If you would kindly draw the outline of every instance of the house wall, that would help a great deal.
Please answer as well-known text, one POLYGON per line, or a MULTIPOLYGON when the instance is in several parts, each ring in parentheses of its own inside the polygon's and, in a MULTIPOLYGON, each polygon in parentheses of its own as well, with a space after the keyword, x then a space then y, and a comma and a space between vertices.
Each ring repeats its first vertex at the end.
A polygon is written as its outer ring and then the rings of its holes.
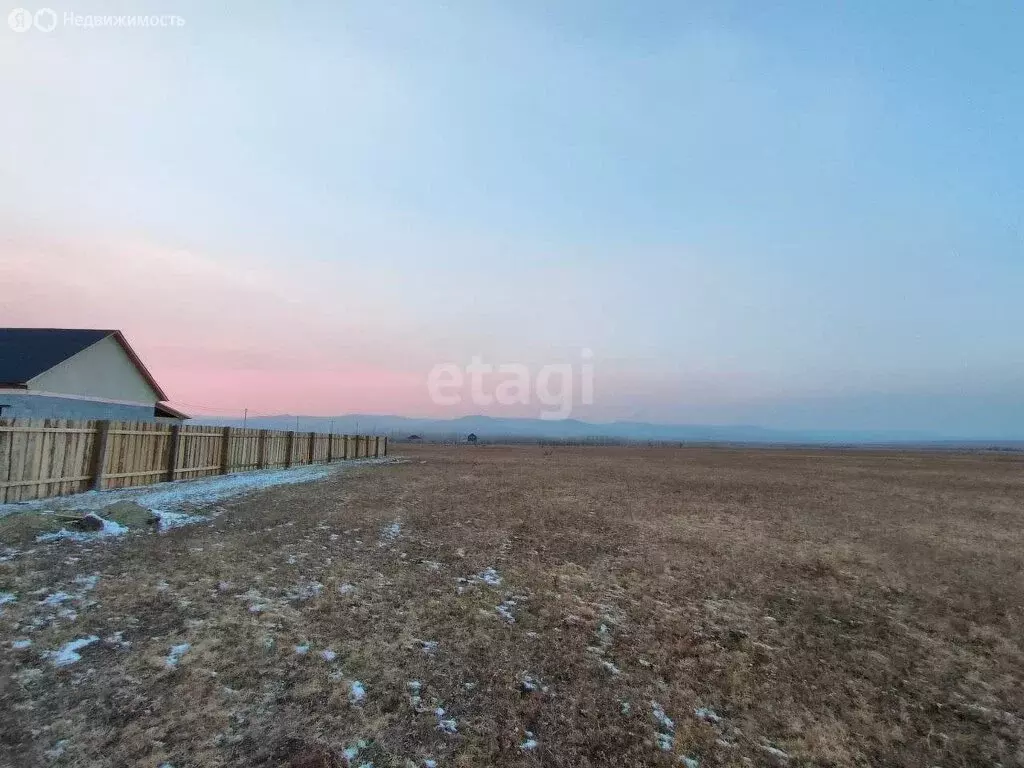
POLYGON ((0 395, 0 403, 10 407, 3 408, 3 418, 21 418, 44 419, 52 418, 84 420, 156 421, 176 421, 167 419, 155 419, 153 405, 116 403, 77 398, 63 398, 56 396, 31 394, 15 390, 1 390, 0 395))
MULTIPOLYGON (((28 382, 28 390, 135 402, 152 406, 159 400, 158 395, 142 375, 124 349, 112 335, 78 353, 28 382)), ((123 417, 90 417, 84 416, 80 418, 119 418, 123 417)))

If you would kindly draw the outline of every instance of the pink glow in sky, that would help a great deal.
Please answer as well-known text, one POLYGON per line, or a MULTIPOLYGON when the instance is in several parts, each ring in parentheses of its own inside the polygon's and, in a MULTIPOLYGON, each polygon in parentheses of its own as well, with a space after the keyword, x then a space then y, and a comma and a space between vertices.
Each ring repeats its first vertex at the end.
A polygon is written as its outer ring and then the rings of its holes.
POLYGON ((339 319, 337 310, 289 279, 288 274, 215 261, 183 251, 162 249, 133 242, 67 242, 33 243, 9 240, 0 244, 0 281, 4 286, 4 324, 14 326, 120 328, 174 402, 222 410, 323 415, 345 412, 423 412, 426 403, 422 372, 387 360, 382 350, 387 334, 377 337, 368 319, 384 309, 367 302, 346 300, 344 308, 352 320, 339 319), (39 279, 43 263, 48 277, 39 279))

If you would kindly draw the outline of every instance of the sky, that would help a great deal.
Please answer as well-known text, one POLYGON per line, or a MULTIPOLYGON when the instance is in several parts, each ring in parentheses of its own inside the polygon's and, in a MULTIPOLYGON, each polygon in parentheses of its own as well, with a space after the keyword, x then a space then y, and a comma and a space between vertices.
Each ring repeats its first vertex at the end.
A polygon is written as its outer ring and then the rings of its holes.
POLYGON ((580 419, 761 425, 772 428, 914 430, 943 436, 1024 439, 1024 16, 1019 2, 608 2, 604 0, 304 3, 84 2, 51 6, 60 21, 54 31, 0 29, 0 319, 7 326, 121 328, 175 403, 193 414, 267 413, 537 416, 537 405, 438 405, 427 393, 428 372, 437 364, 519 364, 535 376, 547 365, 579 366, 584 349, 593 354, 594 398, 570 414, 580 419), (173 14, 184 24, 141 28, 73 24, 65 16, 173 14))

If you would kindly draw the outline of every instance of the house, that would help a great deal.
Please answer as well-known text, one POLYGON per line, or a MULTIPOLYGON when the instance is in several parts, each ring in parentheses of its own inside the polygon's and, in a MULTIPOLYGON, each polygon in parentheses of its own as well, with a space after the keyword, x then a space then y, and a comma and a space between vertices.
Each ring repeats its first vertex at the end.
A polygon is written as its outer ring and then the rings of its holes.
POLYGON ((167 396, 119 330, 16 328, 0 328, 0 416, 7 418, 109 419, 130 421, 181 420, 190 417, 165 404, 167 396))

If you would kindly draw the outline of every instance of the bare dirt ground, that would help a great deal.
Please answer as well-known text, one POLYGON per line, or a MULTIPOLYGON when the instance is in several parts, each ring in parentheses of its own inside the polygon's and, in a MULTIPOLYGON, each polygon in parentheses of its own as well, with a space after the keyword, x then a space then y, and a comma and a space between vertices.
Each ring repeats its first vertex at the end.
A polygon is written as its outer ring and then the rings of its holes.
POLYGON ((213 523, 92 543, 57 542, 0 563, 0 589, 18 598, 0 607, 0 764, 31 766, 424 766, 806 765, 1024 766, 1024 460, 1017 456, 775 450, 400 446, 408 463, 349 469, 313 484, 284 486, 230 502, 213 523), (96 636, 73 664, 49 654, 70 641, 96 636))

